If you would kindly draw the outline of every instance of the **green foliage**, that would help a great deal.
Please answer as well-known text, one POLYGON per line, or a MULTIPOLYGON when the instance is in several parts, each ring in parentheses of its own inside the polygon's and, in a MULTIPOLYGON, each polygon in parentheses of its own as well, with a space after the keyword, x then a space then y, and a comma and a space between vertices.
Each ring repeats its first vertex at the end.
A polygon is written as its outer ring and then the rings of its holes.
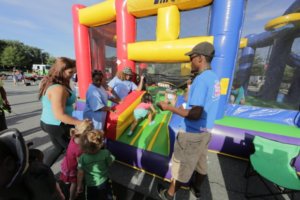
POLYGON ((287 65, 286 65, 284 73, 283 82, 286 83, 291 83, 295 72, 295 69, 287 65))
POLYGON ((25 64, 26 60, 26 56, 24 50, 23 52, 20 46, 7 46, 3 51, 1 57, 1 61, 2 65, 13 67, 14 66, 22 66, 25 64))
POLYGON ((10 40, 0 40, 0 66, 15 67, 22 67, 26 66, 30 69, 33 64, 36 63, 46 63, 53 62, 53 60, 47 52, 43 52, 42 49, 39 48, 26 45, 18 41, 10 40))
POLYGON ((48 60, 47 58, 47 64, 49 65, 53 65, 56 59, 55 57, 50 56, 48 60))
POLYGON ((262 58, 259 55, 255 55, 254 61, 253 64, 251 71, 251 75, 256 76, 260 76, 264 75, 264 62, 262 58))

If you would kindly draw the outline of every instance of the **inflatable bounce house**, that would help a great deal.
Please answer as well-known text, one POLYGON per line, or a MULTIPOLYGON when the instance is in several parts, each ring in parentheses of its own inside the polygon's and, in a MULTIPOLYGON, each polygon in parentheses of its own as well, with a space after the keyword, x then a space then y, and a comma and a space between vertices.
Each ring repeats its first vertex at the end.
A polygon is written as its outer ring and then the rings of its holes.
MULTIPOLYGON (((300 35, 300 0, 291 0, 281 5, 282 13, 269 19, 265 24, 264 30, 259 33, 246 33, 248 21, 254 20, 260 16, 248 16, 257 9, 260 14, 274 13, 271 6, 267 12, 267 3, 259 0, 254 6, 253 1, 239 0, 107 0, 91 6, 74 5, 72 9, 79 91, 80 100, 77 104, 77 112, 82 112, 84 105, 85 94, 91 81, 91 72, 95 69, 102 70, 110 78, 125 67, 130 67, 134 73, 140 74, 143 69, 147 68, 148 73, 152 73, 153 85, 146 87, 156 102, 165 100, 163 93, 167 87, 175 88, 187 79, 179 79, 187 75, 189 57, 184 55, 198 43, 204 41, 212 43, 215 47, 215 56, 212 63, 212 68, 220 76, 221 90, 221 97, 217 118, 209 147, 210 151, 242 159, 247 159, 251 151, 251 144, 254 136, 259 136, 285 143, 300 145, 300 130, 297 126, 298 107, 300 100, 300 45, 297 39, 300 35), (234 80, 239 81, 245 91, 246 101, 245 105, 229 104, 231 89, 234 80), (167 70, 173 70, 172 66, 178 66, 179 75, 174 82, 166 83, 166 79, 154 79, 163 74, 167 76, 167 70), (197 29, 205 20, 207 24, 202 27, 204 31, 189 35, 183 33, 197 29), (156 32, 154 37, 146 37, 151 32, 156 32), (277 106, 281 102, 289 106, 283 107, 277 106), (266 59, 259 58, 259 52, 264 55, 266 59), (284 81, 288 73, 288 83, 284 81), (150 23, 146 23, 146 19, 150 19, 150 23), (187 26, 181 27, 185 21, 187 26), (259 76, 256 71, 263 72, 259 76), (243 37, 245 33, 249 34, 243 37)), ((159 110, 155 117, 155 124, 150 126, 148 120, 141 121, 131 137, 127 135, 129 127, 133 120, 133 111, 140 101, 144 91, 134 91, 127 96, 122 103, 116 106, 116 112, 108 114, 106 129, 108 141, 107 146, 120 162, 163 178, 170 179, 170 159, 179 124, 181 117, 166 111, 159 110)), ((177 88, 178 93, 176 102, 178 106, 184 102, 184 90, 177 88)), ((294 164, 300 173, 300 160, 298 157, 294 164)), ((267 1, 274 6, 278 0, 267 1)), ((253 21, 250 25, 258 27, 253 21)))

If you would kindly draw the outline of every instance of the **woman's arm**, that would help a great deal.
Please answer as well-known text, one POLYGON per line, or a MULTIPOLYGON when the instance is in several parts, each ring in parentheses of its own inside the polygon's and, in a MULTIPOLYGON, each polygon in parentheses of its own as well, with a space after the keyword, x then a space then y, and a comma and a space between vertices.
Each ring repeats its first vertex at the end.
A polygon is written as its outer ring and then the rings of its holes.
POLYGON ((112 97, 109 97, 109 100, 112 101, 112 102, 117 104, 121 103, 120 99, 112 97))
POLYGON ((74 118, 65 113, 65 107, 67 99, 67 98, 69 94, 63 86, 59 85, 59 86, 54 87, 49 90, 48 91, 48 97, 51 103, 52 108, 54 115, 55 118, 61 121, 66 124, 75 125, 79 124, 81 121, 74 118))
POLYGON ((117 94, 113 89, 113 87, 112 89, 109 85, 107 88, 107 89, 115 98, 116 101, 120 101, 120 98, 117 94))
POLYGON ((100 111, 112 111, 112 107, 105 106, 101 108, 100 111))

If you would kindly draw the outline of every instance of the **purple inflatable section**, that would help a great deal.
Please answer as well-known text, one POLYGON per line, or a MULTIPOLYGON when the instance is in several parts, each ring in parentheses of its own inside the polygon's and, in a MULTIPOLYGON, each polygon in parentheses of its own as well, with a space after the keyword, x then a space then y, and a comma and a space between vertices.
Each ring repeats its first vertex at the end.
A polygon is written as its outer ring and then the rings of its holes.
MULTIPOLYGON (((248 158, 253 151, 253 145, 252 141, 254 138, 254 136, 259 136, 274 140, 285 143, 300 145, 300 139, 266 133, 248 130, 244 130, 236 128, 217 125, 213 128, 212 139, 209 146, 210 150, 221 152, 225 154, 231 155, 235 157, 248 158)), ((155 174, 161 177, 169 179, 171 178, 170 165, 170 157, 163 156, 158 154, 134 147, 127 144, 121 142, 108 140, 107 145, 109 149, 116 157, 120 161, 144 170, 150 173, 155 174)), ((297 172, 300 172, 300 157, 298 156, 294 164, 297 172)))
MULTIPOLYGON (((300 138, 295 138, 279 135, 272 134, 263 132, 259 132, 250 130, 245 130, 237 128, 218 125, 215 125, 213 130, 212 139, 209 146, 209 149, 221 152, 227 154, 244 158, 248 158, 253 151, 253 142, 254 136, 260 136, 268 139, 275 140, 279 142, 291 144, 300 146, 300 138)), ((294 165, 297 171, 300 172, 300 156, 298 156, 295 161, 294 165)))
POLYGON ((150 173, 155 174, 163 178, 170 179, 171 179, 171 173, 169 165, 170 159, 169 157, 163 156, 156 153, 151 152, 131 146, 127 144, 121 142, 109 140, 107 140, 107 146, 108 148, 115 157, 120 161, 144 170, 150 173))

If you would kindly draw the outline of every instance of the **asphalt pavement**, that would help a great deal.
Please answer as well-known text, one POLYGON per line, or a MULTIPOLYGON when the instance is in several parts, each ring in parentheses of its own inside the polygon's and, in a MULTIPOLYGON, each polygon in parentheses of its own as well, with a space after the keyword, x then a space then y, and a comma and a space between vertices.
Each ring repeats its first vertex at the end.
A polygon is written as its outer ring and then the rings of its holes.
MULTIPOLYGON (((38 99, 38 85, 23 86, 20 82, 18 86, 14 86, 10 80, 6 80, 4 86, 7 92, 9 101, 12 108, 12 113, 6 116, 7 123, 9 128, 16 128, 21 131, 26 141, 35 143, 33 147, 40 149, 46 154, 51 145, 49 138, 40 128, 41 103, 38 99)), ((202 193, 201 200, 242 200, 246 199, 244 195, 245 193, 247 180, 244 177, 248 162, 228 157, 211 152, 208 153, 208 176, 202 187, 202 193)), ((143 200, 158 199, 156 189, 158 183, 167 186, 168 182, 164 181, 158 177, 152 176, 145 172, 139 171, 115 161, 111 168, 110 173, 113 181, 114 190, 119 200, 143 200)), ((256 178, 251 178, 249 184, 251 193, 255 194, 268 192, 262 183, 256 178)), ((177 194, 175 199, 180 200, 191 200, 195 199, 188 190, 182 189, 177 194)), ((52 169, 55 174, 59 174, 60 160, 53 165, 52 169)), ((279 200, 290 199, 287 195, 277 197, 279 200)), ((274 199, 266 196, 266 198, 255 198, 258 199, 274 199)), ((299 193, 295 199, 300 199, 299 193)))

